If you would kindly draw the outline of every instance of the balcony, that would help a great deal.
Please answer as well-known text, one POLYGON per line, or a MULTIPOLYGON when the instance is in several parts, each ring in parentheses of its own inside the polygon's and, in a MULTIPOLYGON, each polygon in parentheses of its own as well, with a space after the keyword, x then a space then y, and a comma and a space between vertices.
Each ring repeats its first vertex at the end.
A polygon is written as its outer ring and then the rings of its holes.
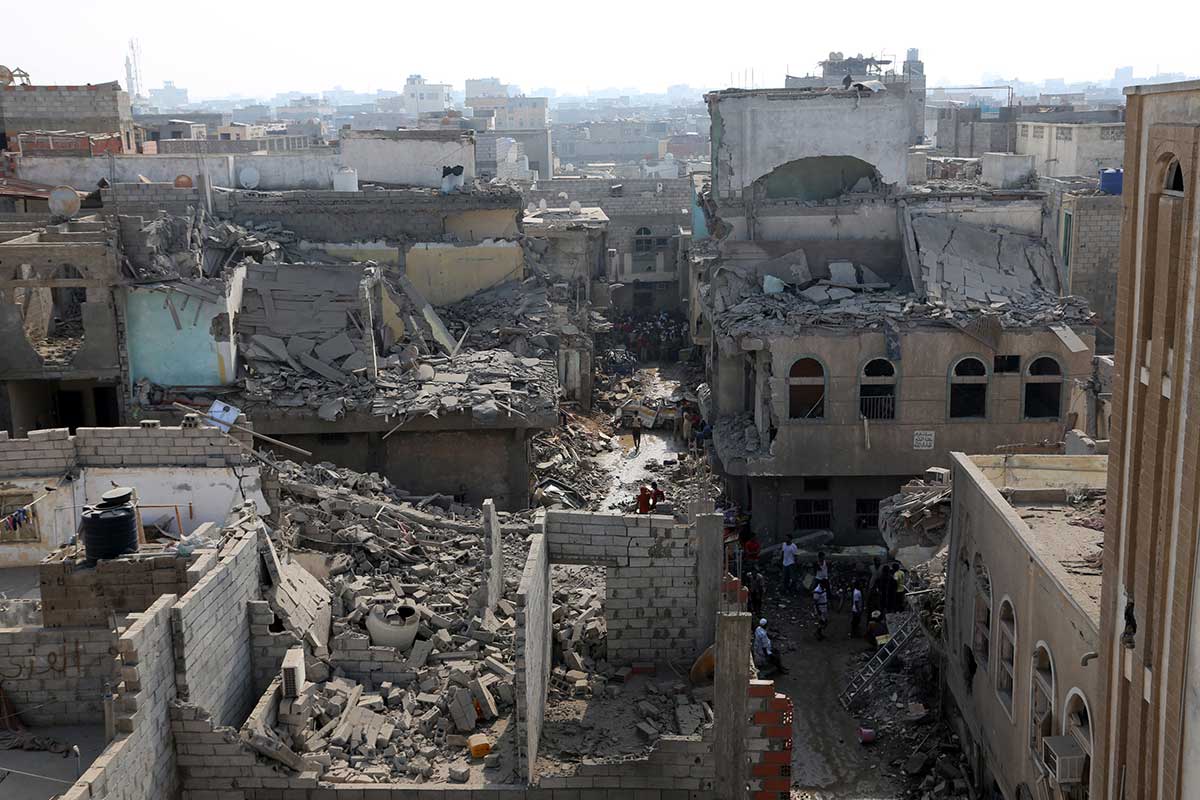
POLYGON ((885 395, 859 395, 860 417, 870 420, 890 420, 895 419, 895 396, 891 394, 885 395))

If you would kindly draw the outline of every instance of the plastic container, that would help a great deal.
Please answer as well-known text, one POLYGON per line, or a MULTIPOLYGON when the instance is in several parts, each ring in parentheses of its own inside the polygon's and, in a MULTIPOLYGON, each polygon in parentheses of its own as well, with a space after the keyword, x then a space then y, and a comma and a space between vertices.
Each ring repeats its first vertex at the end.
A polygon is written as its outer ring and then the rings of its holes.
POLYGON ((138 551, 137 525, 136 512, 131 503, 89 506, 84 508, 81 514, 81 537, 88 562, 112 559, 138 551))
POLYGON ((1121 195, 1123 187, 1123 169, 1105 169, 1100 171, 1099 176, 1100 183, 1099 187, 1102 192, 1112 195, 1121 195))
POLYGON ((490 753, 491 749, 491 743, 487 736, 483 734, 475 734, 468 737, 468 747, 473 758, 482 758, 490 753))

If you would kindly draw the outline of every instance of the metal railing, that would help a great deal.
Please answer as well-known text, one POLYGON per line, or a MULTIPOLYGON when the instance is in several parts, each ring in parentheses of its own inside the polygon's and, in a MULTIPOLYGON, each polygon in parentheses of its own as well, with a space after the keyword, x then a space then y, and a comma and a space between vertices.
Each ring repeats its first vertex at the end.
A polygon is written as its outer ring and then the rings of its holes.
POLYGON ((860 395, 860 414, 863 418, 873 420, 887 420, 895 418, 895 395, 865 396, 860 395))

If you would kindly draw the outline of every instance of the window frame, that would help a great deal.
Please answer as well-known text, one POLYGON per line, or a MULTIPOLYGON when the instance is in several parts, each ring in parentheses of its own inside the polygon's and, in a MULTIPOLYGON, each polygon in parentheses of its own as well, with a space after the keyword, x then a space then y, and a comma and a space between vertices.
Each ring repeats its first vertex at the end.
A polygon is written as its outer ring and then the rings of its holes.
MULTIPOLYGON (((33 503, 37 496, 33 487, 23 487, 17 486, 0 489, 0 517, 6 516, 16 510, 28 506, 33 503)), ((40 527, 40 516, 33 519, 19 530, 6 531, 0 529, 0 545, 17 545, 42 542, 42 533, 40 527)))
POLYGON ((1005 595, 999 604, 998 625, 999 632, 997 656, 997 667, 994 684, 997 697, 1011 724, 1015 722, 1014 709, 1016 690, 1018 637, 1015 607, 1010 597, 1005 595), (1009 682, 1006 701, 1005 691, 1001 686, 1001 678, 1007 674, 1009 682), (1011 616, 1011 627, 1006 626, 1005 613, 1007 607, 1011 616), (1007 658, 1004 651, 1006 640, 1010 647, 1010 654, 1007 658))
POLYGON ((993 598, 990 572, 983 560, 981 553, 976 552, 972 562, 973 591, 972 640, 972 649, 977 663, 985 675, 990 674, 993 620, 992 602, 993 598), (981 572, 986 581, 986 587, 980 583, 981 572))
MULTIPOLYGON (((859 369, 858 398, 858 418, 878 422, 895 421, 898 416, 897 411, 899 388, 899 370, 895 362, 883 356, 868 358, 859 369), (890 416, 867 416, 864 412, 864 400, 890 396, 891 400, 890 409, 890 416), (870 376, 866 375, 867 368, 877 362, 886 363, 892 370, 892 374, 888 376, 870 376), (865 397, 862 390, 866 386, 883 386, 891 388, 891 395, 872 395, 865 397)), ((885 407, 887 404, 881 403, 885 407)))
POLYGON ((988 419, 990 393, 989 389, 992 372, 982 354, 968 353, 960 356, 951 363, 947 378, 946 418, 950 422, 965 421, 969 422, 988 419), (983 415, 957 416, 953 414, 953 398, 955 385, 984 385, 983 415), (957 369, 964 361, 975 360, 983 367, 984 372, 983 376, 959 376, 955 374, 957 369))
POLYGON ((826 497, 800 497, 793 500, 793 530, 800 531, 833 529, 833 509, 832 498, 826 497), (828 524, 824 525, 804 526, 799 525, 799 521, 802 516, 819 518, 823 517, 828 524), (809 503, 815 505, 810 511, 800 512, 800 503, 809 503), (816 504, 823 504, 825 511, 815 508, 816 504))
POLYGON ((1054 736, 1054 719, 1056 692, 1056 672, 1053 655, 1048 644, 1043 640, 1039 640, 1034 647, 1029 661, 1030 669, 1027 740, 1028 745, 1035 758, 1035 763, 1043 765, 1041 742, 1044 736, 1054 736), (1046 694, 1048 703, 1047 726, 1049 733, 1039 732, 1036 727, 1037 723, 1036 713, 1037 709, 1036 697, 1039 692, 1046 694), (1041 671, 1037 666, 1039 654, 1045 652, 1049 666, 1049 686, 1045 686, 1041 671))
POLYGON ((788 412, 787 419, 789 423, 823 423, 827 420, 828 400, 828 388, 829 372, 825 363, 814 355, 802 355, 794 358, 788 368, 787 380, 788 392, 788 412), (791 390, 795 386, 816 386, 821 385, 821 395, 819 399, 810 409, 809 415, 797 415, 793 414, 791 390), (821 369, 821 377, 792 377, 791 372, 801 361, 812 361, 821 369), (820 415, 813 416, 811 411, 820 408, 820 415))
POLYGON ((1066 383, 1066 378, 1063 365, 1058 357, 1050 353, 1039 353, 1028 360, 1021 373, 1022 377, 1021 396, 1021 417, 1023 421, 1040 422, 1062 421, 1064 415, 1064 398, 1063 394, 1066 383), (1054 416, 1042 416, 1034 417, 1028 415, 1028 387, 1032 385, 1051 384, 1057 384, 1059 388, 1058 403, 1058 413, 1054 416), (1036 375, 1032 374, 1033 367, 1043 359, 1047 359, 1053 362, 1059 371, 1056 375, 1036 375))
POLYGON ((638 255, 646 255, 655 253, 655 237, 651 228, 644 226, 640 226, 635 232, 633 237, 634 253, 638 255))
POLYGON ((860 498, 855 498, 855 529, 861 531, 879 531, 879 505, 882 499, 860 498), (874 517, 874 523, 870 525, 862 525, 863 518, 871 518, 874 517), (862 511, 862 505, 867 503, 872 504, 872 510, 867 512, 862 511))

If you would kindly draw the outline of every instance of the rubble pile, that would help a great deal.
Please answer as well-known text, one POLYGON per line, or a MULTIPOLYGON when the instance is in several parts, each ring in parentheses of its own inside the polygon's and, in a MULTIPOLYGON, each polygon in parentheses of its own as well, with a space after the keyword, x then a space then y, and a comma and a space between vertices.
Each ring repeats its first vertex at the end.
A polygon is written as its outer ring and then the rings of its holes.
POLYGON ((929 483, 918 479, 905 484, 898 494, 881 501, 879 511, 879 529, 890 549, 896 550, 908 547, 938 547, 945 539, 949 518, 952 486, 946 482, 929 483))
POLYGON ((220 277, 227 267, 248 258, 259 263, 288 260, 285 247, 298 241, 297 235, 276 223, 251 224, 247 227, 232 222, 215 220, 201 208, 182 215, 165 215, 151 220, 141 227, 147 257, 139 263, 126 262, 135 279, 174 278, 197 279, 220 277))
POLYGON ((521 281, 510 281, 472 295, 456 303, 440 308, 439 312, 452 336, 457 340, 464 336, 462 347, 468 349, 507 349, 519 356, 548 357, 558 350, 557 337, 548 327, 553 315, 547 287, 538 277, 534 276, 521 281))
MULTIPOLYGON (((521 358, 506 350, 461 351, 452 356, 418 356, 412 348, 403 348, 380 362, 376 379, 369 379, 366 367, 345 363, 362 354, 352 348, 331 359, 345 358, 335 369, 343 376, 337 381, 309 369, 310 361, 298 361, 288 353, 294 342, 278 340, 282 348, 274 346, 274 363, 265 357, 250 362, 243 383, 243 396, 247 403, 268 403, 279 407, 312 407, 325 421, 335 421, 350 412, 367 412, 393 419, 400 425, 416 417, 469 412, 475 420, 486 423, 508 415, 523 417, 543 412, 553 412, 557 402, 557 371, 553 361, 529 357, 521 358)), ((254 341, 261 346, 271 337, 256 336, 254 341)), ((327 342, 310 349, 317 354, 327 342)))
POLYGON ((535 483, 534 499, 535 505, 552 506, 557 504, 573 508, 595 508, 607 479, 607 472, 595 459, 599 454, 620 448, 618 442, 597 420, 564 412, 565 424, 538 433, 531 441, 533 453, 533 479, 535 483))

